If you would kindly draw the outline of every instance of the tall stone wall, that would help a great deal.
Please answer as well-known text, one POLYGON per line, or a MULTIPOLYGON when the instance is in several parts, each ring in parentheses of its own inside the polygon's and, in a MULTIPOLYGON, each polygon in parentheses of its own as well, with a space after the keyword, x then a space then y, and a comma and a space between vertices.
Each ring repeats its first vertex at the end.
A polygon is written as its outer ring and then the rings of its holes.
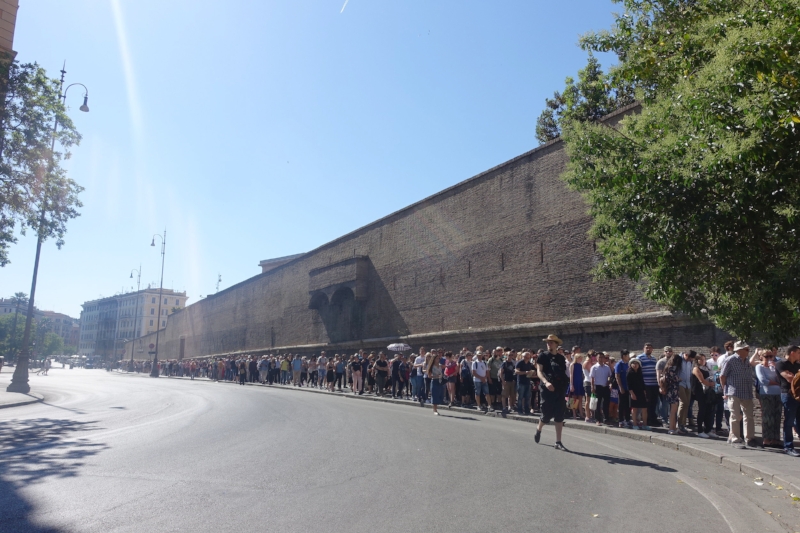
POLYGON ((314 351, 327 347, 347 349, 379 347, 397 339, 455 347, 475 342, 539 346, 541 331, 561 333, 566 341, 604 349, 633 348, 648 340, 663 339, 676 346, 706 346, 722 338, 711 325, 678 320, 643 298, 639 290, 627 280, 595 282, 589 272, 599 258, 587 234, 591 221, 584 201, 558 178, 567 163, 562 143, 556 140, 344 236, 275 269, 235 285, 170 316, 166 330, 161 333, 159 358, 171 358, 186 357, 275 350, 314 351))

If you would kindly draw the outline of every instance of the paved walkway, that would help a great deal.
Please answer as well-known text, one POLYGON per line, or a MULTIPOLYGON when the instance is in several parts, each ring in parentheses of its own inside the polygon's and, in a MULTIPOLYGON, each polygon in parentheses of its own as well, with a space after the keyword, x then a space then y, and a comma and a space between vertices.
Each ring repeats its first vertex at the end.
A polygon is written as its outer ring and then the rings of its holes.
MULTIPOLYGON (((15 393, 6 392, 6 383, 5 380, 0 388, 0 409, 20 406, 43 401, 44 396, 33 391, 27 394, 15 393)), ((4 375, 9 374, 9 379, 11 374, 13 374, 14 368, 5 366, 0 371, 4 375)))
MULTIPOLYGON (((600 426, 580 421, 569 420, 565 423, 567 428, 600 433, 627 438, 680 451, 696 457, 704 459, 753 478, 754 483, 770 484, 797 495, 800 502, 800 458, 793 458, 786 455, 781 450, 766 448, 757 448, 737 449, 727 444, 725 438, 715 439, 701 439, 692 434, 685 436, 669 436, 664 429, 655 428, 651 431, 632 430, 600 426)), ((344 399, 374 401, 397 404, 420 409, 419 402, 366 395, 361 396, 350 393, 330 392, 313 388, 276 385, 262 385, 258 383, 247 383, 247 386, 268 387, 334 396, 344 399)), ((499 413, 488 413, 484 416, 502 417, 510 420, 531 423, 538 423, 538 416, 503 415, 499 413)), ((479 412, 474 409, 453 407, 452 411, 471 413, 479 412)), ((168 377, 167 379, 190 379, 186 377, 168 377)), ((444 412, 449 411, 445 405, 439 408, 444 412)), ((198 381, 209 382, 207 378, 197 378, 198 381)), ((148 374, 128 374, 148 377, 148 374)), ((760 436, 760 428, 756 427, 756 434, 760 436)), ((237 384, 234 382, 221 381, 225 384, 237 384)))

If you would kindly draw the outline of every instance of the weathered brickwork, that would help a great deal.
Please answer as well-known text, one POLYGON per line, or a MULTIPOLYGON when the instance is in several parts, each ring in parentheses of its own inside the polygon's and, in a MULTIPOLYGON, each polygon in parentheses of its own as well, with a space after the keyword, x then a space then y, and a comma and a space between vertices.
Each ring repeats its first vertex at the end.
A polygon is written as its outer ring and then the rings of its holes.
MULTIPOLYGON (((160 340, 159 357, 178 358, 183 337, 185 357, 276 349, 314 352, 327 345, 336 348, 378 347, 402 337, 421 343, 458 347, 475 343, 540 347, 540 326, 513 333, 503 329, 514 325, 559 322, 592 317, 649 316, 646 324, 604 325, 604 319, 596 320, 590 329, 557 324, 541 326, 562 334, 566 343, 606 349, 637 348, 647 339, 657 344, 704 347, 722 341, 723 335, 708 324, 677 322, 656 305, 644 299, 633 284, 625 280, 594 282, 590 272, 598 257, 587 233, 591 223, 584 200, 558 179, 567 162, 561 141, 554 141, 342 237, 273 270, 251 278, 172 315, 160 340), (479 337, 469 334, 470 328, 482 331, 479 337)), ((145 346, 155 337, 141 339, 145 346)))

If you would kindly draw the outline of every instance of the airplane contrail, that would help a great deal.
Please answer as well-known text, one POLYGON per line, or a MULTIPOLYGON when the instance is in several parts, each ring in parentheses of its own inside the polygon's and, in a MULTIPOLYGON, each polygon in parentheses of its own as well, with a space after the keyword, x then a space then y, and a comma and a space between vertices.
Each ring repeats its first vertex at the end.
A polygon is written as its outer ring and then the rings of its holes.
POLYGON ((345 1, 340 11, 340 13, 342 13, 347 5, 349 1, 350 0, 345 0, 345 1))

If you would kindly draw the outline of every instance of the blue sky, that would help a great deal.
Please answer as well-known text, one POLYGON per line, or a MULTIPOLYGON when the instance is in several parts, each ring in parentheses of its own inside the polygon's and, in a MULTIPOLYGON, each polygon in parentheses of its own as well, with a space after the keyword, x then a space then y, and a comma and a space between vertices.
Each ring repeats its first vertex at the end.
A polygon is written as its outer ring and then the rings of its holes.
MULTIPOLYGON (((81 88, 70 88, 67 105, 84 139, 67 165, 72 178, 84 186, 82 216, 71 222, 61 251, 50 240, 43 247, 36 298, 37 306, 79 316, 81 302, 131 289, 130 270, 142 266, 142 284, 159 284, 160 250, 149 246, 153 234, 167 229, 165 287, 188 291, 191 303, 214 291, 219 272, 223 288, 259 273, 259 260, 307 251, 535 147, 535 122, 547 98, 584 65, 586 56, 576 45, 580 33, 610 27, 615 4, 605 0, 479 2, 466 0, 376 2, 357 0, 226 0, 21 0, 14 44, 21 62, 36 61, 55 77, 66 59, 67 83, 80 82, 88 86, 90 113, 80 113, 81 88)), ((0 270, 0 296, 29 291, 36 239, 23 236, 10 252, 11 264, 0 270)))

